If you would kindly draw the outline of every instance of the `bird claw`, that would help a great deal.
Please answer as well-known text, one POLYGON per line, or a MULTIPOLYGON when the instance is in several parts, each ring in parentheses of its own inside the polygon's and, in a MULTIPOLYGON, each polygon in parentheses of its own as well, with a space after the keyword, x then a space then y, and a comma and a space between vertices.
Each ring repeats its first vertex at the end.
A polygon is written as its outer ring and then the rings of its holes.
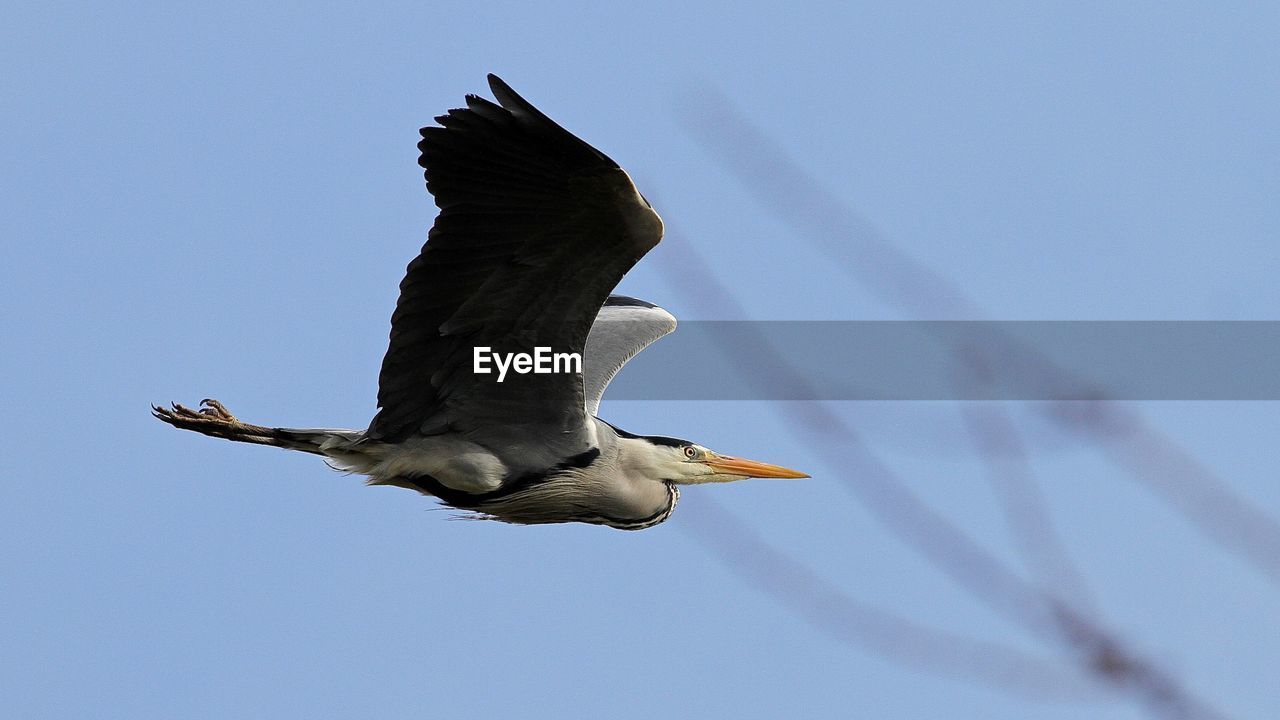
POLYGON ((201 408, 199 412, 204 415, 213 417, 217 419, 229 422, 239 422, 222 403, 214 399, 206 398, 201 401, 201 408))
POLYGON ((152 405, 153 415, 163 421, 176 425, 207 425, 214 424, 218 425, 239 424, 239 420, 228 411, 226 407, 216 400, 206 398, 201 401, 199 409, 193 409, 178 403, 171 403, 171 408, 152 405))

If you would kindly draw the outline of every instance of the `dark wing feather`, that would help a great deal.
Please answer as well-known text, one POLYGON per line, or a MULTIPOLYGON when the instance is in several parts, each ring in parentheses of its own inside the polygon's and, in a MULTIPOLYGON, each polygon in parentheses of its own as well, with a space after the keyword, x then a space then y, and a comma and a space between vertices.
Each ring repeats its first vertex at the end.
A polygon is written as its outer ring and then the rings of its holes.
POLYGON ((424 127, 419 147, 428 187, 441 211, 420 255, 410 263, 392 319, 391 342, 380 373, 379 408, 368 435, 392 442, 420 433, 461 432, 496 451, 553 439, 567 449, 580 445, 587 426, 581 375, 508 373, 504 382, 472 372, 473 347, 488 346, 495 352, 533 352, 535 347, 582 354, 593 319, 616 283, 661 238, 661 222, 616 163, 550 120, 491 74, 489 84, 500 105, 469 95, 466 107, 437 118, 440 127, 424 127))

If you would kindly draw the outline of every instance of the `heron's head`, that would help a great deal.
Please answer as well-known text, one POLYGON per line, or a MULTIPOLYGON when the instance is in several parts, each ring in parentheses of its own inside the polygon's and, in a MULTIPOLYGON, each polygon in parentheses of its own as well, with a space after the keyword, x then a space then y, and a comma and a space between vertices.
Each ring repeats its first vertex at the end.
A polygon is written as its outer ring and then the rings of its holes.
POLYGON ((647 451, 649 468, 663 479, 679 484, 696 484, 734 481, 749 478, 808 478, 808 474, 776 465, 719 454, 693 442, 671 438, 647 436, 638 439, 648 444, 647 451))

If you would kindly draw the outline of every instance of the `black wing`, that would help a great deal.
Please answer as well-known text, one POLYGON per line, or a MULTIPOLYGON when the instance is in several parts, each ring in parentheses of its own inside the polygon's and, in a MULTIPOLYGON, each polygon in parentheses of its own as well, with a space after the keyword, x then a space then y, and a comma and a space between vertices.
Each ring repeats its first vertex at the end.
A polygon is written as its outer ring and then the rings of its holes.
POLYGON ((488 82, 500 105, 469 94, 466 107, 436 118, 441 127, 424 127, 419 148, 429 190, 441 211, 420 255, 410 263, 392 319, 391 342, 380 373, 379 408, 368 435, 395 442, 415 434, 461 432, 496 451, 549 438, 568 448, 580 445, 587 426, 581 374, 507 374, 506 379, 472 373, 473 347, 486 346, 497 352, 533 352, 539 346, 581 355, 597 312, 622 276, 661 239, 662 222, 616 163, 543 115, 492 74, 488 82))

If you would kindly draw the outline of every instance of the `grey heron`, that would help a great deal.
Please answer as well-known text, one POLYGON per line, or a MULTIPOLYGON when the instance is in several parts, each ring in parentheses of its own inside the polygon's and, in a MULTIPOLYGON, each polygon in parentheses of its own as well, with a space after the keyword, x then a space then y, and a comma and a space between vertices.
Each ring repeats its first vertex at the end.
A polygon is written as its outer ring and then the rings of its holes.
POLYGON ((628 433, 596 417, 602 394, 620 368, 647 346, 675 329, 675 317, 652 303, 610 294, 627 271, 661 240, 663 222, 618 164, 544 115, 494 75, 487 76, 496 103, 474 95, 421 131, 419 163, 440 212, 419 255, 408 266, 391 322, 390 343, 379 374, 378 412, 366 430, 274 428, 241 422, 216 400, 203 400, 199 408, 153 406, 154 416, 176 427, 234 441, 268 445, 320 455, 338 469, 366 475, 370 484, 406 487, 479 517, 523 524, 582 522, 632 530, 653 527, 673 514, 681 485, 732 481, 750 477, 803 478, 805 474, 779 466, 722 455, 691 441, 628 433), (480 348, 511 359, 549 348, 581 362, 560 372, 480 373, 475 359, 480 348))

